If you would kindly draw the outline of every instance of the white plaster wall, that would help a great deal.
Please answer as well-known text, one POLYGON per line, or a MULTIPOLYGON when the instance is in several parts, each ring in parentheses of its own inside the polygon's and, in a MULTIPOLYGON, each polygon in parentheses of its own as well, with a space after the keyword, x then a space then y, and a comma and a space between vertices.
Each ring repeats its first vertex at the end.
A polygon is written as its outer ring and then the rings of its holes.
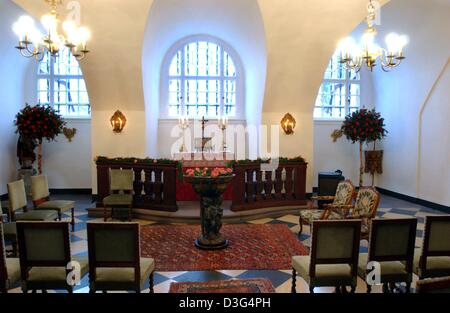
POLYGON ((383 8, 382 23, 378 36, 383 37, 392 30, 410 35, 410 42, 406 50, 407 58, 403 65, 389 73, 385 73, 378 71, 374 73, 374 90, 376 107, 385 118, 389 134, 383 144, 385 152, 384 174, 379 177, 378 186, 384 188, 414 197, 421 197, 445 205, 450 205, 447 194, 449 190, 448 179, 448 145, 445 141, 448 137, 448 130, 440 120, 438 112, 443 115, 447 112, 449 104, 448 93, 443 92, 449 88, 440 86, 433 93, 433 87, 447 63, 450 53, 450 3, 442 1, 398 0, 392 1, 383 8), (426 142, 436 142, 422 145, 418 144, 421 134, 426 142), (427 104, 430 93, 432 93, 432 102, 427 104), (421 117, 421 109, 426 106, 423 117, 421 117), (419 126, 422 118, 423 124, 422 131, 419 126), (424 176, 420 174, 421 171, 429 173, 424 176), (446 188, 447 192, 441 193, 442 188, 446 188), (421 159, 422 152, 425 157, 421 159), (427 152, 424 150, 433 148, 427 152))
POLYGON ((0 49, 1 53, 0 62, 0 146, 1 150, 0 155, 0 195, 7 193, 6 184, 17 178, 17 174, 18 164, 16 155, 17 141, 17 137, 13 123, 16 113, 24 106, 24 79, 28 62, 25 58, 21 57, 14 47, 17 44, 15 35, 12 30, 11 26, 14 22, 17 16, 23 14, 23 10, 8 0, 0 0, 0 49))
POLYGON ((443 71, 430 95, 429 99, 425 105, 421 116, 422 124, 421 126, 419 174, 418 179, 418 197, 429 201, 436 202, 446 205, 450 205, 450 124, 447 119, 450 115, 450 82, 450 58, 446 66, 443 71))

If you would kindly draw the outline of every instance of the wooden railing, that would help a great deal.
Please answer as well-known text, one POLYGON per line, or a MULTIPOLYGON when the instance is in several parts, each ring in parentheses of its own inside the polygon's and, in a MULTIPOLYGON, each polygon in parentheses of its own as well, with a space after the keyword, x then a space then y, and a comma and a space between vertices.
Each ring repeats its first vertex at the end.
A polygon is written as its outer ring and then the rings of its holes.
POLYGON ((276 170, 268 171, 263 171, 260 164, 235 164, 234 169, 235 177, 233 183, 233 198, 231 210, 236 211, 240 211, 270 207, 301 205, 306 204, 306 177, 307 163, 287 163, 285 164, 280 164, 276 170))
POLYGON ((102 200, 110 194, 109 185, 110 187, 109 176, 110 169, 132 169, 135 175, 134 186, 133 206, 137 208, 158 210, 175 212, 178 209, 176 201, 176 190, 177 168, 177 164, 145 164, 126 162, 121 163, 116 161, 109 163, 103 160, 101 163, 97 161, 97 207, 103 207, 102 200))

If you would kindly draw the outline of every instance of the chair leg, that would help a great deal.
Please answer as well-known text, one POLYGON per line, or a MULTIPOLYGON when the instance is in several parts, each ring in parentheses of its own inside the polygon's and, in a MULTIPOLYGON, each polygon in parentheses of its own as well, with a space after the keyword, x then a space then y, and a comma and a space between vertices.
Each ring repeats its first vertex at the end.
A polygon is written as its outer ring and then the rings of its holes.
POLYGON ((58 210, 58 221, 62 221, 62 215, 61 211, 58 210))
POLYGON ((131 222, 132 220, 132 205, 129 206, 128 215, 128 221, 131 222))
POLYGON ((311 294, 314 294, 314 288, 315 287, 311 286, 309 288, 311 294))
POLYGON ((354 294, 356 291, 356 286, 354 285, 352 285, 350 291, 351 294, 354 294))
POLYGON ((108 221, 107 220, 107 208, 108 207, 104 206, 104 222, 108 221))
POLYGON ((291 293, 296 293, 296 278, 297 274, 295 269, 293 269, 292 272, 292 280, 291 293))
POLYGON ((149 287, 150 293, 154 293, 154 274, 153 271, 150 275, 149 280, 149 287))
POLYGON ((17 258, 18 254, 18 245, 17 241, 13 241, 12 243, 11 241, 12 249, 12 256, 15 258, 17 258))
POLYGON ((383 293, 389 293, 389 288, 387 283, 384 283, 383 286, 383 293))
POLYGON ((366 284, 366 293, 370 294, 372 290, 372 286, 368 284, 366 284))
POLYGON ((72 232, 76 231, 75 230, 75 217, 74 215, 75 211, 74 213, 75 209, 73 207, 71 210, 71 220, 72 232))
POLYGON ((411 291, 411 282, 407 282, 406 284, 406 288, 405 289, 406 293, 410 293, 411 291))
POLYGON ((298 233, 299 237, 302 233, 303 229, 303 220, 300 214, 299 221, 299 228, 300 226, 299 235, 298 233))

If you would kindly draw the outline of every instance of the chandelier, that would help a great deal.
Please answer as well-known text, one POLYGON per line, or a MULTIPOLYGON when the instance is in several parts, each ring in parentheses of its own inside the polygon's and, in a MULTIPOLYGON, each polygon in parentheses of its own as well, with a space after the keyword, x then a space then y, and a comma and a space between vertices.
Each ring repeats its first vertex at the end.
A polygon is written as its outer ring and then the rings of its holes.
POLYGON ((374 25, 377 17, 376 14, 376 9, 371 0, 369 0, 368 9, 368 15, 366 19, 368 26, 361 39, 361 43, 358 45, 353 38, 349 37, 341 40, 338 46, 338 50, 340 51, 340 63, 344 64, 346 68, 358 72, 360 71, 364 64, 372 71, 376 67, 378 62, 386 73, 391 69, 400 65, 405 58, 403 51, 408 42, 407 36, 394 33, 388 34, 385 39, 387 45, 386 49, 380 47, 375 41, 377 31, 374 25))
POLYGON ((23 56, 29 58, 33 57, 40 61, 42 60, 47 52, 56 57, 60 51, 67 47, 75 58, 78 60, 84 59, 89 50, 87 50, 87 43, 91 35, 89 30, 85 27, 78 27, 74 21, 70 20, 65 21, 62 26, 65 36, 61 34, 58 30, 60 22, 59 15, 57 11, 58 5, 62 4, 62 0, 45 0, 51 7, 51 13, 41 17, 41 23, 46 33, 45 35, 37 28, 33 19, 29 16, 21 16, 13 26, 13 30, 19 38, 19 43, 17 48, 23 56))

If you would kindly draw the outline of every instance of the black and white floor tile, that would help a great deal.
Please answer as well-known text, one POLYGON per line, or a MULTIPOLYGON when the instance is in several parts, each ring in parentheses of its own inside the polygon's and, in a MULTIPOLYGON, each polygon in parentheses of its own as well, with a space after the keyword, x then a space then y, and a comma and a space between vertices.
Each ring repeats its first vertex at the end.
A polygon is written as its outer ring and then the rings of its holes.
MULTIPOLYGON (((219 280, 250 278, 269 278, 278 293, 288 293, 291 289, 291 269, 277 271, 233 270, 207 271, 159 272, 155 273, 155 293, 167 293, 172 282, 201 282, 219 280)), ((417 217, 418 221, 418 225, 416 245, 419 248, 422 244, 422 239, 425 215, 438 215, 443 213, 415 204, 386 196, 382 196, 382 201, 377 215, 384 218, 417 217)), ((102 220, 89 218, 86 209, 91 206, 90 200, 90 196, 72 195, 67 195, 61 198, 68 198, 76 200, 76 229, 72 236, 72 254, 76 256, 87 256, 87 243, 86 222, 91 221, 102 220)), ((254 224, 286 224, 298 238, 301 241, 307 246, 309 246, 310 236, 310 230, 309 226, 305 226, 302 234, 298 236, 299 227, 298 224, 298 216, 292 215, 288 215, 277 218, 266 218, 255 220, 248 222, 254 224)), ((89 291, 88 284, 88 279, 86 276, 75 290, 79 293, 86 293, 89 291)), ((299 277, 297 287, 297 292, 308 292, 308 285, 299 277)), ((365 285, 363 281, 359 279, 358 284, 357 292, 365 292, 365 285)), ((361 252, 367 252, 367 241, 361 241, 361 252)), ((333 292, 333 288, 318 288, 315 292, 333 292)), ((140 220, 135 220, 143 225, 156 224, 155 222, 140 220)), ((20 287, 10 292, 21 292, 20 287)), ((381 289, 375 288, 374 292, 381 291, 381 289)))

